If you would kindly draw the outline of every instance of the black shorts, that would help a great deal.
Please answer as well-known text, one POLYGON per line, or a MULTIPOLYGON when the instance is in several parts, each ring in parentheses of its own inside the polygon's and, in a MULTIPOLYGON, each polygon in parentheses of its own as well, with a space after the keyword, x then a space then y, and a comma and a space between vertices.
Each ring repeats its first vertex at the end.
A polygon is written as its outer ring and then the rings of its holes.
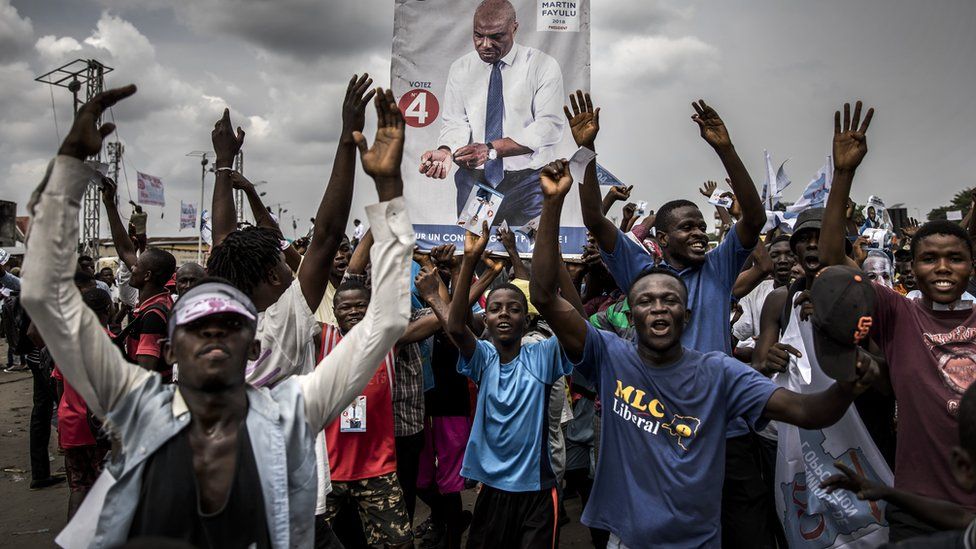
POLYGON ((508 492, 483 485, 476 502, 467 544, 467 549, 492 548, 526 548, 551 549, 558 546, 558 498, 556 488, 530 492, 508 492))
POLYGON ((102 470, 102 466, 108 450, 91 444, 84 446, 64 448, 64 462, 70 492, 88 491, 93 485, 102 470))

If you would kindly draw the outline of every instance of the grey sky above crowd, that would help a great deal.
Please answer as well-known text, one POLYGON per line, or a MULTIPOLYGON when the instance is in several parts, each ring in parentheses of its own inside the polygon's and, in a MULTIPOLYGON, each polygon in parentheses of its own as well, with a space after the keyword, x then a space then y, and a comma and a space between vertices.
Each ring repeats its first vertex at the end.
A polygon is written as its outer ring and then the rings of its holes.
MULTIPOLYGON (((764 181, 763 149, 768 148, 776 164, 790 156, 787 171, 793 181, 784 199, 795 200, 829 153, 833 112, 846 100, 863 99, 877 111, 869 133, 869 153, 856 178, 853 196, 861 204, 874 193, 890 204, 904 202, 915 217, 947 202, 956 191, 976 186, 975 103, 970 99, 976 83, 976 4, 968 0, 830 0, 815 2, 756 0, 745 2, 642 0, 592 0, 592 93, 601 107, 600 162, 626 183, 635 185, 633 200, 646 200, 653 209, 672 198, 691 198, 706 206, 697 189, 706 178, 724 182, 724 170, 691 121, 691 101, 702 97, 721 113, 757 186, 764 181)), ((0 177, 0 199, 17 201, 24 216, 26 201, 71 123, 68 91, 53 89, 57 128, 52 110, 52 91, 33 78, 72 59, 93 57, 116 69, 107 78, 108 86, 136 82, 140 93, 113 110, 126 151, 126 178, 119 182, 123 202, 136 193, 136 170, 158 176, 166 183, 166 208, 149 207, 151 235, 194 235, 192 230, 177 231, 180 201, 199 202, 200 166, 187 152, 210 149, 210 131, 225 105, 246 132, 245 173, 252 181, 268 181, 266 202, 288 210, 282 217, 283 231, 292 238, 292 215, 304 235, 329 175, 339 124, 339 104, 350 74, 367 70, 379 84, 388 86, 394 1, 390 0, 330 1, 317 0, 0 0, 0 177)), ((376 199, 370 180, 359 172, 351 219, 364 216, 363 207, 376 199)), ((455 192, 447 180, 444 192, 455 192)))

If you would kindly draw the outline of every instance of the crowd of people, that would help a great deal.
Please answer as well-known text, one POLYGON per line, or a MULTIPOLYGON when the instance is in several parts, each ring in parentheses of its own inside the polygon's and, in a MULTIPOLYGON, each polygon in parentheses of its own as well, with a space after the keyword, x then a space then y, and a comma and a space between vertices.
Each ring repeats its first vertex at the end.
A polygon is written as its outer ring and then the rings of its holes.
MULTIPOLYGON (((577 185, 565 159, 540 169, 541 211, 530 259, 519 254, 514 233, 504 228, 466 232, 462 251, 451 245, 417 250, 401 177, 405 125, 392 91, 376 88, 366 74, 349 79, 334 162, 308 238, 289 243, 251 183, 232 167, 246 137, 226 109, 212 131, 216 176, 213 198, 213 245, 205 265, 186 263, 147 243, 144 211, 123 222, 114 181, 101 177, 101 192, 119 264, 113 268, 77 254, 80 202, 94 173, 84 160, 99 153, 114 124, 96 125, 104 111, 137 92, 133 85, 106 91, 82 107, 29 205, 31 220, 24 263, 3 257, 3 326, 9 345, 8 368, 19 358, 33 373, 34 399, 30 433, 32 490, 64 481, 51 472, 47 445, 54 411, 69 489, 68 519, 83 506, 89 545, 105 548, 161 537, 199 547, 461 547, 552 547, 558 546, 566 498, 579 496, 594 547, 786 547, 789 539, 774 503, 778 431, 788 424, 809 430, 832 426, 853 406, 895 477, 889 487, 841 464, 820 488, 885 502, 889 541, 907 547, 969 547, 976 543, 976 378, 973 255, 976 216, 895 227, 889 239, 872 236, 888 222, 873 205, 861 216, 851 197, 855 173, 867 152, 867 132, 875 111, 847 104, 834 114, 832 186, 825 207, 804 209, 791 225, 773 222, 716 109, 702 100, 692 103, 692 120, 727 172, 729 206, 716 206, 721 228, 712 236, 706 216, 690 199, 668 200, 641 218, 629 202, 619 223, 607 215, 616 202, 628 202, 633 187, 600 188, 592 160, 577 185), (589 241, 583 250, 560 250, 559 229, 564 200, 577 188, 589 241), (349 239, 344 233, 350 215, 357 160, 379 195, 349 239), (835 380, 819 391, 791 391, 784 376, 814 366, 835 380), (256 222, 238 227, 233 190, 243 191, 256 222), (371 145, 363 132, 368 104, 374 104, 378 126, 371 145), (416 499, 430 507, 429 519, 415 525, 416 499), (463 491, 478 491, 473 513, 463 510, 463 491), (809 321, 816 329, 815 345, 797 327, 809 321), (86 500, 87 493, 103 478, 109 487, 86 500), (505 254, 486 251, 493 238, 502 243, 505 254)), ((576 145, 596 151, 600 112, 587 92, 570 95, 564 113, 576 145)), ((708 181, 700 192, 710 198, 718 186, 708 181)))

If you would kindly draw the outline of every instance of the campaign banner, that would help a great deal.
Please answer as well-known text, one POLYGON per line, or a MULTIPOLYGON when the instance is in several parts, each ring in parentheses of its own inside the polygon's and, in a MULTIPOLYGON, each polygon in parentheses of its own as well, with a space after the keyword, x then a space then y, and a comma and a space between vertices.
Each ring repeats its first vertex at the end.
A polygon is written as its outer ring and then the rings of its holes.
MULTIPOLYGON (((776 423, 778 439, 775 485, 777 511, 790 548, 828 549, 847 548, 873 548, 884 544, 888 537, 888 524, 885 517, 885 501, 861 501, 854 493, 840 489, 828 495, 820 484, 831 475, 839 473, 834 462, 840 462, 853 471, 875 482, 891 485, 894 479, 891 471, 860 418, 852 405, 835 425, 822 429, 806 430, 788 424, 776 423)), ((818 363, 814 348, 812 323, 799 319, 799 307, 795 305, 782 340, 800 350, 803 357, 793 358, 787 371, 772 378, 779 385, 796 392, 807 394, 825 390, 835 382, 825 374, 818 363)))
POLYGON ((158 177, 138 172, 137 174, 138 200, 140 204, 147 205, 152 205, 165 206, 163 182, 158 177))
MULTIPOLYGON (((590 90, 590 0, 512 0, 485 4, 452 0, 396 0, 390 81, 407 126, 403 164, 404 194, 413 220, 418 244, 423 250, 449 242, 462 247, 465 230, 458 222, 473 188, 485 187, 502 197, 491 223, 496 227, 504 221, 511 227, 525 227, 540 215, 542 199, 538 171, 552 160, 572 157, 577 150, 562 109, 573 90, 590 90)), ((559 241, 565 255, 580 255, 586 239, 576 189, 566 198, 559 241)), ((521 254, 531 252, 530 238, 515 238, 521 254)), ((503 251, 493 232, 489 249, 503 251)))
POLYGON ((195 204, 183 202, 181 200, 180 230, 188 228, 194 228, 196 225, 197 213, 195 204))

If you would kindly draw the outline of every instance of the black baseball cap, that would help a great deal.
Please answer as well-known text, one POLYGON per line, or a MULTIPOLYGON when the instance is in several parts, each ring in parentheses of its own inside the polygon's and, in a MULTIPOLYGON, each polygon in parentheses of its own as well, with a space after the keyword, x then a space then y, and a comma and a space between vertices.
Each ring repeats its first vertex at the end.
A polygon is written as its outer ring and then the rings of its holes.
POLYGON ((839 381, 852 381, 855 377, 858 346, 867 336, 873 321, 872 317, 876 298, 875 290, 863 271, 847 266, 839 265, 825 268, 818 273, 811 290, 811 299, 814 309, 812 318, 815 348, 821 369, 830 377, 839 381))
MULTIPOLYGON (((802 232, 808 230, 821 230, 825 208, 811 208, 800 212, 793 227, 793 231, 789 241, 791 250, 795 252, 796 245, 802 232)), ((854 250, 851 241, 845 238, 845 250, 848 255, 854 250)))

